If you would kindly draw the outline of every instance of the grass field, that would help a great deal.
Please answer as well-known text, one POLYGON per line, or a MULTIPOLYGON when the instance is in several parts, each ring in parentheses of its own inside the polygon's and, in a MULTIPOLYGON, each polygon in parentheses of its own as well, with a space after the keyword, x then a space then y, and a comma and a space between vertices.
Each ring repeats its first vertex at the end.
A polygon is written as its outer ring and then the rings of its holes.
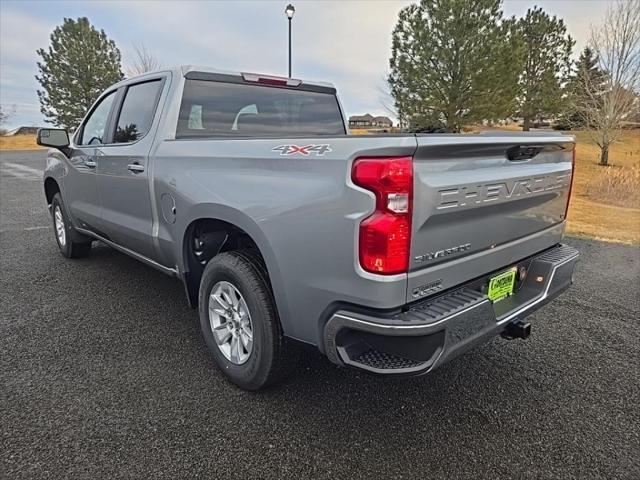
MULTIPOLYGON (((599 149, 591 140, 586 132, 573 132, 577 140, 576 171, 569 215, 568 233, 576 235, 593 237, 604 240, 635 244, 640 244, 640 131, 625 131, 621 140, 612 147, 610 154, 610 167, 597 166, 599 149)), ((0 150, 39 149, 33 135, 19 135, 8 137, 0 136, 0 150)), ((357 133, 366 134, 366 130, 357 133)))
POLYGON ((576 158, 576 171, 569 213, 568 232, 607 240, 621 241, 627 243, 640 244, 640 205, 638 205, 638 193, 640 189, 640 132, 631 130, 626 132, 619 143, 614 144, 609 155, 610 168, 598 166, 599 150, 585 132, 576 132, 577 145, 576 158), (626 202, 617 194, 616 190, 622 191, 627 197, 626 202), (606 185, 607 176, 616 177, 610 185, 606 185), (625 207, 615 205, 621 203, 629 205, 625 207), (599 188, 601 183, 605 183, 604 188, 599 188))
POLYGON ((12 136, 0 136, 0 150, 25 150, 42 149, 42 147, 38 146, 35 139, 35 135, 14 135, 12 136))
MULTIPOLYGON (((625 131, 620 141, 612 146, 609 158, 610 167, 598 166, 599 148, 593 142, 587 132, 570 132, 577 139, 576 166, 573 190, 568 218, 567 232, 574 235, 593 237, 603 240, 634 244, 640 244, 640 130, 625 131)), ((499 130, 519 131, 520 127, 514 124, 499 130)), ((362 135, 370 133, 366 130, 351 130, 351 133, 362 135)), ((471 127, 470 133, 481 130, 471 127)))
POLYGON ((609 159, 610 167, 598 166, 599 150, 585 132, 574 132, 577 140, 576 167, 573 191, 569 213, 568 233, 627 243, 640 244, 640 205, 638 205, 638 192, 640 192, 640 177, 638 173, 640 166, 640 130, 625 131, 619 143, 614 144, 611 150, 609 159), (619 180, 601 188, 597 188, 604 177, 611 174, 619 180), (616 194, 616 190, 625 190, 627 202, 616 194), (626 207, 615 205, 621 203, 630 205, 626 207))

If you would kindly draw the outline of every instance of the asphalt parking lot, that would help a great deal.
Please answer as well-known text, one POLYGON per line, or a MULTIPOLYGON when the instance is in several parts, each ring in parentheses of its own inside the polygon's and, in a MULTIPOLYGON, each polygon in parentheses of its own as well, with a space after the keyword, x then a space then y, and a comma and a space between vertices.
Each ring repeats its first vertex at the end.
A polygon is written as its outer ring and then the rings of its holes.
POLYGON ((88 259, 70 261, 58 254, 44 200, 41 178, 45 152, 1 152, 0 203, 0 424, 1 428, 0 473, 1 478, 371 478, 573 478, 640 479, 640 248, 574 238, 566 240, 582 252, 574 288, 532 316, 534 332, 528 341, 493 340, 424 378, 391 381, 334 366, 318 354, 307 352, 293 375, 283 384, 257 395, 240 391, 225 381, 216 370, 198 331, 196 312, 187 307, 181 284, 105 246, 97 245, 88 259))

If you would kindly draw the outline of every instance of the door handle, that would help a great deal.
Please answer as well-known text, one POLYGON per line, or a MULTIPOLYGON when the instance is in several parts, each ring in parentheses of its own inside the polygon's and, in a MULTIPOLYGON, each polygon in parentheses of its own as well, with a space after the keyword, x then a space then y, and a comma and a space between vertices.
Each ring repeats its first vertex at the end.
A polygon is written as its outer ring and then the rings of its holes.
POLYGON ((90 160, 85 160, 84 162, 85 166, 89 167, 90 168, 94 168, 97 166, 97 162, 90 160))
POLYGON ((139 173, 144 172, 144 166, 138 163, 132 163, 127 166, 128 170, 134 173, 139 173))

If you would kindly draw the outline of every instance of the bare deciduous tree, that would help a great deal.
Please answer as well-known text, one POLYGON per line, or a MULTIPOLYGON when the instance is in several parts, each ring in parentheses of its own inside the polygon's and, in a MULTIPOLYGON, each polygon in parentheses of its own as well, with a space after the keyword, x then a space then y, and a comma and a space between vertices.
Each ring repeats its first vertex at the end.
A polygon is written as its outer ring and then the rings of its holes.
POLYGON ((603 25, 592 30, 590 44, 599 59, 599 66, 604 74, 604 82, 601 77, 594 82, 592 76, 584 75, 579 79, 583 82, 585 95, 577 108, 594 141, 600 148, 600 165, 608 165, 610 145, 619 138, 624 120, 630 120, 637 103, 638 91, 640 87, 640 0, 619 0, 608 8, 603 25))
POLYGON ((144 43, 134 44, 135 58, 126 68, 127 77, 129 77, 160 69, 162 66, 161 62, 147 49, 144 43))
POLYGON ((0 134, 4 134, 5 132, 4 128, 1 127, 16 113, 16 106, 14 105, 11 107, 7 108, 0 105, 0 134))
POLYGON ((400 110, 397 105, 394 105, 394 100, 389 88, 387 81, 389 74, 390 73, 386 72, 377 87, 377 89, 379 96, 379 101, 380 105, 384 110, 391 118, 395 117, 398 121, 398 125, 401 129, 403 126, 402 121, 403 119, 400 110))

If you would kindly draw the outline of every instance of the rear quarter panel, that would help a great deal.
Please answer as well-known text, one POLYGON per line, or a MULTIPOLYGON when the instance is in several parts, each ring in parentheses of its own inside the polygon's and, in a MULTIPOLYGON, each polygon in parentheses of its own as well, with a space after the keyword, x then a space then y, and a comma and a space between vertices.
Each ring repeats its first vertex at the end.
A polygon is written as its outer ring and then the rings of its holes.
POLYGON ((350 180, 351 162, 358 156, 411 155, 416 149, 415 137, 344 137, 333 138, 167 140, 160 142, 153 155, 155 201, 160 205, 162 195, 170 195, 175 200, 176 220, 172 225, 159 216, 158 245, 165 264, 175 263, 183 272, 182 249, 184 233, 190 223, 200 218, 215 218, 230 222, 245 230, 257 244, 266 262, 283 327, 287 335, 314 344, 321 345, 319 320, 331 305, 342 302, 367 305, 380 308, 391 308, 405 303, 407 274, 388 277, 370 275, 360 269, 356 253, 358 228, 361 219, 370 214, 374 206, 373 195, 353 185, 350 180), (283 145, 319 145, 328 145, 330 150, 322 155, 282 154, 273 148, 283 145))

